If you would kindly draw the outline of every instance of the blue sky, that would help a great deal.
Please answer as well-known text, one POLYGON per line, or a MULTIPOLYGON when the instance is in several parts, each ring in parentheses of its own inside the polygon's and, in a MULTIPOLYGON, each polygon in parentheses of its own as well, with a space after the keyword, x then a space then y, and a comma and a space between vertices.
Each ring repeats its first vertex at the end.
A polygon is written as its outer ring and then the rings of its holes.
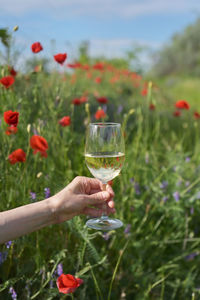
POLYGON ((116 0, 47 0, 42 2, 41 0, 0 0, 0 27, 6 27, 12 30, 15 25, 19 25, 19 31, 15 32, 16 47, 20 48, 24 56, 31 56, 30 46, 33 42, 40 41, 44 48, 43 54, 48 56, 60 52, 67 52, 70 60, 76 59, 77 47, 81 41, 86 40, 90 41, 90 55, 120 56, 134 44, 145 45, 153 49, 158 49, 168 42, 174 33, 180 32, 188 25, 194 22, 200 14, 200 0, 194 0, 116 0), (53 45, 50 40, 56 40, 53 45))

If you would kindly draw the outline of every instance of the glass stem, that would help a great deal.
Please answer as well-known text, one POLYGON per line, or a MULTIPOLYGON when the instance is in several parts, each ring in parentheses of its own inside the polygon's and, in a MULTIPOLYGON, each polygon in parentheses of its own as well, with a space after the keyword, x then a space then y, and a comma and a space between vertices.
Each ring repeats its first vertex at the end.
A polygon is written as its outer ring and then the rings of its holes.
MULTIPOLYGON (((107 204, 106 201, 103 205, 102 209, 102 213, 101 218, 103 220, 108 219, 107 212, 107 204)), ((104 185, 103 183, 103 191, 106 191, 106 184, 107 186, 106 182, 104 185)))

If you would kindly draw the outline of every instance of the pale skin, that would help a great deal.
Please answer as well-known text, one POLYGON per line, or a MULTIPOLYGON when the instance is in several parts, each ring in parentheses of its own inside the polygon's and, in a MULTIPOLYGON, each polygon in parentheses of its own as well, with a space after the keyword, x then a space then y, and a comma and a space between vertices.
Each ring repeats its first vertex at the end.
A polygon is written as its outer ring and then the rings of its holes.
POLYGON ((98 179, 78 176, 68 185, 58 193, 47 199, 30 204, 22 206, 6 211, 0 213, 0 244, 24 235, 38 230, 46 226, 67 221, 78 215, 87 215, 93 217, 98 217, 102 215, 104 206, 106 206, 107 214, 113 213, 115 212, 113 199, 114 195, 112 188, 107 184, 106 189, 98 179))

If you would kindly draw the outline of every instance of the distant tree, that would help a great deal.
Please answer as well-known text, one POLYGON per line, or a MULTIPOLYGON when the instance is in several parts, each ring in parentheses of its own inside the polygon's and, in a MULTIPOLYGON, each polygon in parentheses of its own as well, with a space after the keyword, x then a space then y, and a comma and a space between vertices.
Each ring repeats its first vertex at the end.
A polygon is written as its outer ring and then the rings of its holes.
POLYGON ((158 52, 154 53, 154 65, 152 71, 156 76, 177 75, 186 75, 199 76, 200 74, 200 18, 198 18, 194 24, 187 27, 185 29, 183 32, 175 34, 172 38, 168 45, 166 45, 158 52))

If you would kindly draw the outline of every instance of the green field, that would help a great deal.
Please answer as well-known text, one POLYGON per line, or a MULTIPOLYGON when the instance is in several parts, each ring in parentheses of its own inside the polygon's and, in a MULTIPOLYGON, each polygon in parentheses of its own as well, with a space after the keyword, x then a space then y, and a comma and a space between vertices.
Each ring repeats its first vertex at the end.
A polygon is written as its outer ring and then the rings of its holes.
MULTIPOLYGON (((86 219, 83 215, 63 224, 51 226, 14 240, 11 245, 0 245, 0 300, 12 299, 9 290, 12 286, 20 299, 61 299, 104 300, 183 299, 200 299, 200 272, 199 268, 200 258, 200 145, 199 141, 200 131, 200 120, 194 118, 194 111, 200 112, 199 80, 170 79, 165 81, 155 80, 152 86, 145 79, 130 71, 112 68, 105 65, 101 71, 89 66, 88 70, 83 68, 69 69, 63 68, 64 72, 55 71, 50 73, 41 71, 17 75, 12 86, 6 89, 2 84, 0 88, 0 142, 0 211, 6 210, 46 198, 44 189, 49 188, 52 196, 77 176, 91 176, 84 162, 84 148, 86 127, 89 122, 96 121, 95 114, 99 108, 104 109, 106 116, 105 121, 122 123, 125 132, 126 150, 126 160, 120 176, 113 181, 113 188, 115 192, 116 217, 123 221, 125 227, 106 233, 89 229, 85 226, 86 219), (79 277, 85 281, 73 294, 65 295, 60 294, 55 284, 61 265, 65 274, 71 274, 79 277), (47 157, 42 157, 38 154, 34 155, 29 143, 30 137, 37 133, 48 141, 47 157), (8 125, 4 120, 3 113, 10 110, 19 112, 18 133, 9 135, 5 134, 8 125), (11 152, 20 148, 26 152, 26 161, 22 163, 10 164, 8 157, 11 152), (191 105, 189 110, 175 109, 174 104, 181 99, 185 100, 191 105), (64 128, 57 122, 64 116, 70 116, 72 123, 64 128), (106 97, 109 103, 101 104, 96 100, 100 97, 106 97), (73 99, 85 97, 80 105, 73 104, 73 99), (180 116, 174 116, 174 110, 182 112, 180 116), (141 95, 145 85, 147 95, 141 95), (154 109, 149 109, 149 104, 155 104, 154 109)), ((1 74, 8 75, 7 66, 1 68, 1 74)))

